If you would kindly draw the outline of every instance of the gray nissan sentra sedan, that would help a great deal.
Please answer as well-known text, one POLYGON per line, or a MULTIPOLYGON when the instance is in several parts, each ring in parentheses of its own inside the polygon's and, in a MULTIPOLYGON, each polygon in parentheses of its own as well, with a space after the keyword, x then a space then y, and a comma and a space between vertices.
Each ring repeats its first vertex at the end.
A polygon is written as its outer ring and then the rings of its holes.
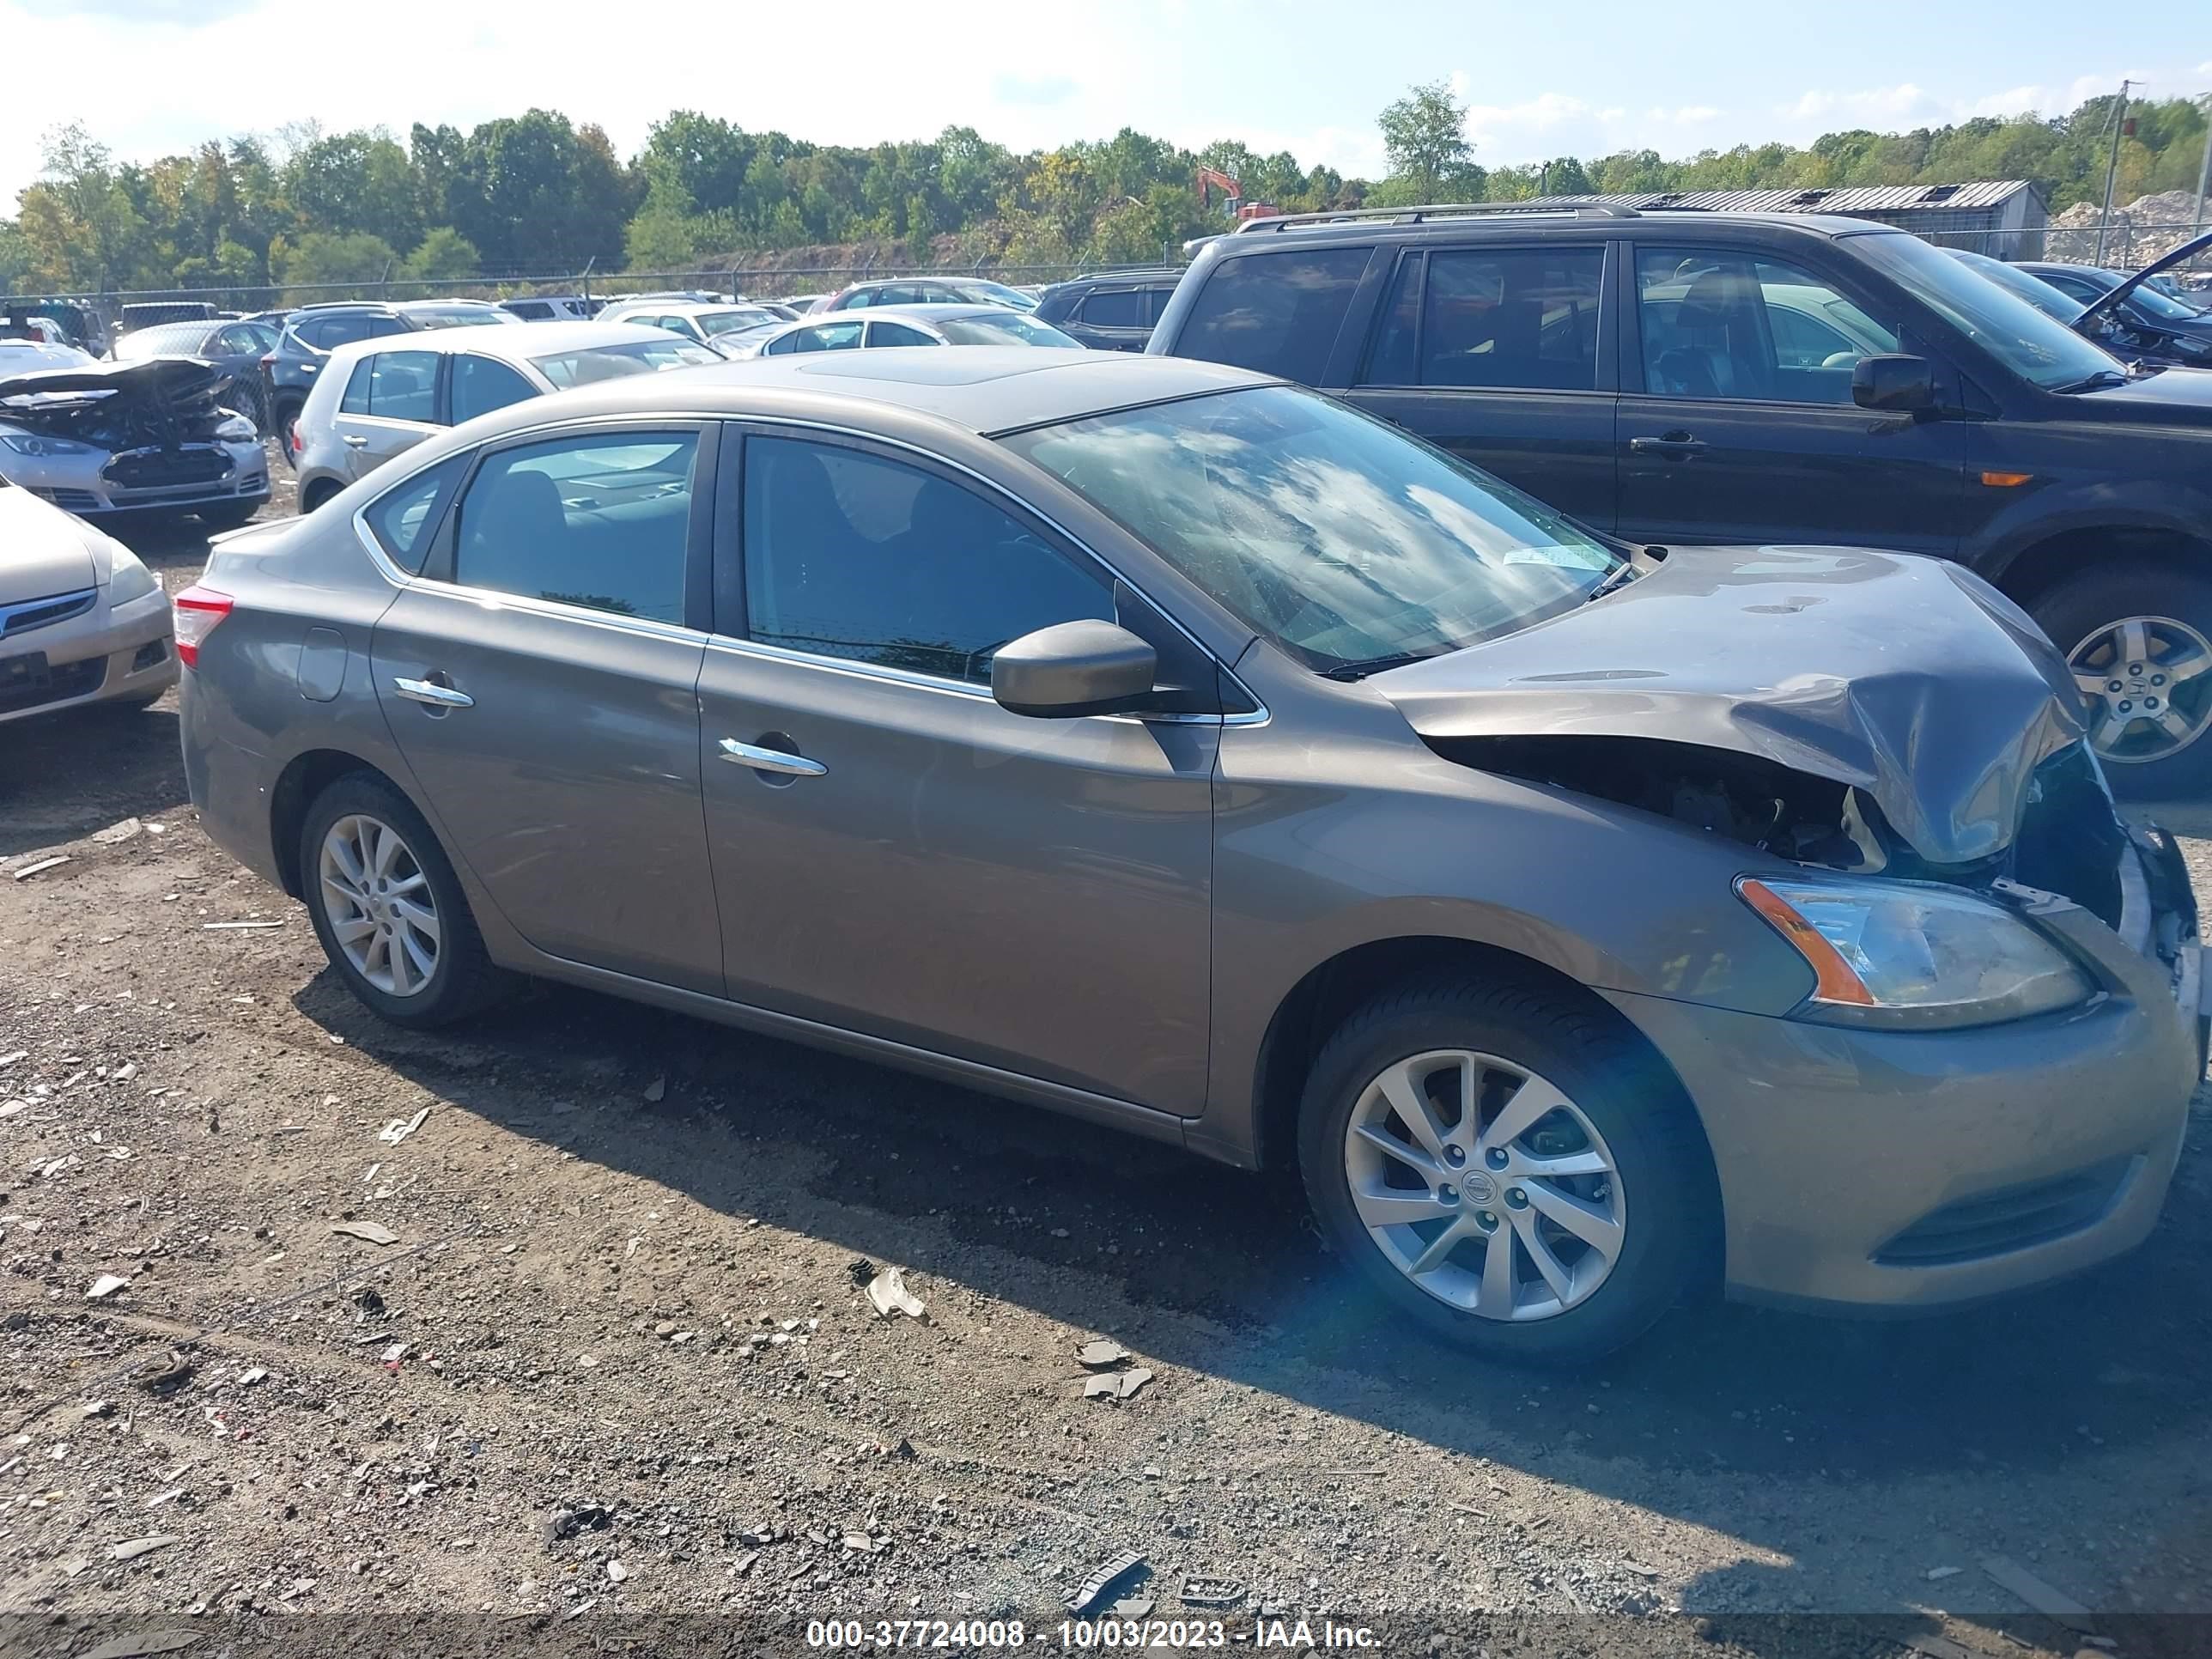
POLYGON ((429 439, 314 515, 231 537, 176 606, 190 792, 216 841, 304 903, 339 978, 386 1019, 425 1027, 465 1016, 520 975, 556 979, 930 1073, 1251 1165, 1296 1160, 1327 1235, 1407 1315, 1495 1354, 1567 1360, 1624 1343, 1690 1291, 1884 1309, 1950 1304, 2090 1267, 2142 1242, 2160 1212, 2203 1054, 2196 909, 2173 844, 2115 817, 2064 664, 2019 610, 1956 566, 1853 548, 1632 548, 1595 537, 1434 449, 1313 392, 1196 361, 982 349, 821 355, 648 376, 521 404, 429 439))

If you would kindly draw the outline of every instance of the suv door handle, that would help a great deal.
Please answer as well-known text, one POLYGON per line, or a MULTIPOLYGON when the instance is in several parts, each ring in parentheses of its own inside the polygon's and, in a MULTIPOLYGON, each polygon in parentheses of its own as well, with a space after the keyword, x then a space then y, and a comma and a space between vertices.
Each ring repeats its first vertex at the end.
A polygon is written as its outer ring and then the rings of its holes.
POLYGON ((797 754, 742 743, 733 738, 725 738, 718 744, 723 759, 757 771, 769 772, 795 777, 817 777, 826 775, 828 768, 822 763, 797 754))
POLYGON ((1686 432, 1673 432, 1658 436, 1638 436, 1630 440, 1629 449, 1635 453, 1656 453, 1676 459, 1687 459, 1705 450, 1708 447, 1686 432))
POLYGON ((436 708, 465 708, 473 707, 473 697, 450 686, 428 680, 395 677, 392 682, 395 690, 402 696, 436 708))

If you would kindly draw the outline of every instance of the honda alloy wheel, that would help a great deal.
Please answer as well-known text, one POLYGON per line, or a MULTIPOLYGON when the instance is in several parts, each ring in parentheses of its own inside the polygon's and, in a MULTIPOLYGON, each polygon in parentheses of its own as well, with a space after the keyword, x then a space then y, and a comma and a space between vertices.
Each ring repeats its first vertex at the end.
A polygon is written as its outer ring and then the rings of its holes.
POLYGON ((1626 1195, 1611 1151, 1595 1124, 1567 1096, 1545 1079, 1498 1056, 1462 1050, 1437 1050, 1392 1063, 1366 1085, 1351 1115, 1343 1145, 1346 1181, 1353 1209, 1378 1250, 1413 1285, 1450 1307, 1488 1319, 1517 1321, 1551 1318, 1577 1307, 1604 1284, 1622 1249, 1628 1222, 1626 1195))

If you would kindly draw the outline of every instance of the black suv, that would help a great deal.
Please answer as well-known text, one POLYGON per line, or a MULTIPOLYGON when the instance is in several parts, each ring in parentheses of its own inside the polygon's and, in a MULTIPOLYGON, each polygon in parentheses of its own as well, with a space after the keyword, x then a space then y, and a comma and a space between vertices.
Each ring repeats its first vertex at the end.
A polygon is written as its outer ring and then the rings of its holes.
POLYGON ((1086 274, 1046 289, 1034 314, 1038 320, 1053 325, 1091 349, 1142 352, 1182 274, 1178 268, 1158 267, 1086 274))
POLYGON ((2212 373, 2130 371, 2097 346, 1909 233, 1851 219, 1583 208, 1559 212, 1441 208, 1261 220, 1204 244, 1163 314, 1147 350, 1243 365, 1328 390, 1604 530, 1638 543, 1858 544, 1961 560, 2025 607, 2066 653, 2094 711, 2093 741, 2118 792, 2141 797, 2194 793, 2212 780, 2212 373))
POLYGON ((331 302, 307 307, 288 313, 277 346, 260 359, 265 399, 275 430, 280 434, 286 459, 295 465, 294 424, 329 353, 338 346, 367 338, 410 331, 416 325, 393 306, 373 302, 331 302))

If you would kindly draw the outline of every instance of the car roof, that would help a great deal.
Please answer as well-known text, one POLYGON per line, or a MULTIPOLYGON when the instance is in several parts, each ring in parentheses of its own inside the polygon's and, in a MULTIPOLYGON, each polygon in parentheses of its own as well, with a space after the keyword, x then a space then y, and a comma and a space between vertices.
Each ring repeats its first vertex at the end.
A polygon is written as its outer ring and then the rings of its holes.
POLYGON ((703 313, 716 313, 744 309, 767 309, 764 306, 752 301, 706 301, 643 296, 636 299, 613 300, 607 302, 601 313, 648 308, 658 313, 679 316, 703 313))
MULTIPOLYGON (((1007 314, 1009 308, 997 304, 977 302, 953 302, 933 301, 861 307, 867 318, 915 318, 931 322, 979 317, 1000 319, 1007 314)), ((845 312, 830 314, 814 325, 826 325, 845 319, 845 312)))
POLYGON ((1648 209, 1628 214, 1604 210, 1449 213, 1435 210, 1433 217, 1412 210, 1398 217, 1376 216, 1279 225, 1267 219, 1250 222, 1254 228, 1205 238, 1205 252, 1218 257, 1238 257, 1288 246, 1365 246, 1384 241, 1541 236, 1595 240, 1644 234, 1654 228, 1672 235, 1685 230, 1700 232, 1782 231, 1803 237, 1828 239, 1873 234, 1904 235, 1911 233, 1876 222, 1834 215, 1741 213, 1686 210, 1648 209))
POLYGON ((192 319, 153 324, 131 331, 118 343, 118 350, 127 344, 136 348, 155 343, 155 349, 141 355, 157 355, 161 343, 172 341, 195 342, 228 325, 225 319, 192 319))
POLYGON ((348 343, 332 350, 332 364, 386 351, 471 352, 507 361, 526 362, 566 351, 629 343, 689 343, 669 331, 643 325, 587 321, 548 322, 526 327, 483 327, 422 331, 348 343))
POLYGON ((924 351, 838 351, 754 358, 605 382, 479 417, 478 431, 496 421, 514 428, 543 423, 554 408, 570 419, 650 413, 729 417, 783 413, 828 419, 865 404, 916 415, 986 436, 1112 410, 1220 391, 1280 383, 1276 378, 1200 360, 1054 348, 977 347, 924 351))

